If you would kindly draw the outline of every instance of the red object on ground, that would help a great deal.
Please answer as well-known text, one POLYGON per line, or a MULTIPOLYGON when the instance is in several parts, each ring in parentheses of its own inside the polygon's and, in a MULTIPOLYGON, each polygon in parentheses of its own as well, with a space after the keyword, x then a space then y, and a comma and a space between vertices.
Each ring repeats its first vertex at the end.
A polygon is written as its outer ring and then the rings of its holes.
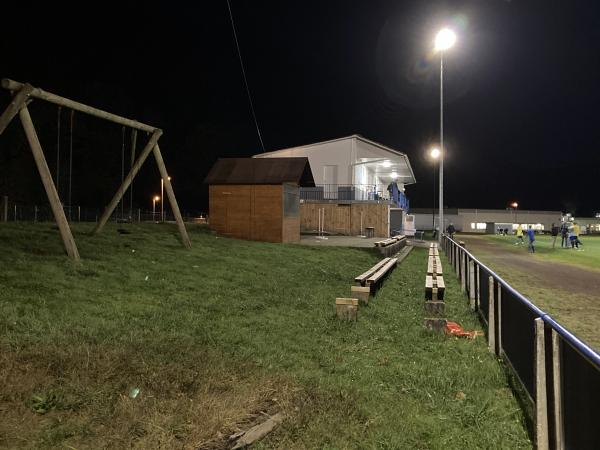
POLYGON ((469 339, 473 339, 477 336, 483 333, 476 331, 465 331, 458 323, 448 321, 446 325, 446 334, 449 334, 460 337, 465 337, 469 339))

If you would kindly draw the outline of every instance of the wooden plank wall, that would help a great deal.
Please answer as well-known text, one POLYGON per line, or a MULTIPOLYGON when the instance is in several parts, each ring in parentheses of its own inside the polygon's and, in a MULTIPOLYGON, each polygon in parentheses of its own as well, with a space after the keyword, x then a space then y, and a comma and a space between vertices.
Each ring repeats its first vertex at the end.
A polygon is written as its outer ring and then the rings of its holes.
POLYGON ((209 218, 210 228, 225 236, 249 240, 272 242, 297 242, 300 238, 299 217, 293 218, 283 218, 283 185, 210 185, 209 190, 209 218))
POLYGON ((389 205, 383 204, 355 203, 347 204, 325 203, 319 203, 311 202, 300 204, 300 211, 301 218, 300 223, 300 228, 301 232, 312 232, 318 230, 318 210, 324 208, 325 210, 325 223, 324 227, 325 231, 332 233, 356 236, 360 234, 360 225, 361 211, 363 214, 363 233, 365 227, 373 226, 376 237, 389 237, 389 205))

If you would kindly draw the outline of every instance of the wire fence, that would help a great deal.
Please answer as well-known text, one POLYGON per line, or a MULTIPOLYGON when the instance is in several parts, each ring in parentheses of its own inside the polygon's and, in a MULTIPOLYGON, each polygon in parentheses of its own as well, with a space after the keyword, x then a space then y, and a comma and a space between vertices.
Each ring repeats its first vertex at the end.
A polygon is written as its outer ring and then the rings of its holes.
MULTIPOLYGON (((54 222, 54 215, 49 205, 28 205, 8 204, 0 207, 0 221, 13 222, 54 222)), ((159 209, 153 210, 145 210, 140 208, 130 209, 125 210, 115 209, 109 220, 115 222, 165 222, 176 221, 170 209, 163 212, 159 209)), ((97 222, 103 212, 103 208, 97 208, 72 205, 74 206, 63 205, 65 215, 70 222, 97 222)), ((206 219, 206 214, 196 211, 181 211, 184 221, 193 222, 201 222, 206 219)))
POLYGON ((442 246, 460 281, 462 289, 468 294, 472 308, 478 312, 487 330, 488 343, 490 350, 503 359, 520 384, 526 401, 533 407, 536 443, 538 449, 600 449, 600 408, 600 355, 527 299, 455 241, 443 235, 442 246))

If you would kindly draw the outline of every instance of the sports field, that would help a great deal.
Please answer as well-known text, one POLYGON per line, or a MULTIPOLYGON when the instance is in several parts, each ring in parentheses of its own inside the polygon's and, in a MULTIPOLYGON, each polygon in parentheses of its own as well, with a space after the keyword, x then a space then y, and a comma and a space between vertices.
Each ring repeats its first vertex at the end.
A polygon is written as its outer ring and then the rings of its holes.
MULTIPOLYGON (((254 448, 425 449, 482 448, 531 448, 523 414, 497 359, 488 351, 485 339, 468 340, 429 334, 423 327, 423 304, 427 251, 416 248, 388 278, 374 300, 360 310, 357 323, 340 323, 334 315, 334 297, 347 296, 353 279, 381 258, 373 249, 327 248, 250 242, 219 238, 201 227, 190 227, 193 249, 183 250, 172 225, 123 225, 131 234, 119 234, 113 224, 97 237, 89 237, 90 225, 74 226, 82 260, 81 267, 64 258, 57 230, 49 224, 29 225, 2 224, 0 234, 0 448, 141 448, 230 449, 228 436, 259 421, 265 414, 284 413, 288 419, 254 448)), ((469 329, 481 329, 454 277, 448 277, 446 294, 447 316, 469 329)))
POLYGON ((556 247, 552 249, 552 238, 548 236, 536 236, 536 254, 528 253, 527 244, 515 245, 516 240, 514 236, 485 235, 460 235, 460 239, 466 243, 468 249, 478 258, 541 308, 556 318, 579 337, 597 350, 600 350, 600 237, 590 236, 581 236, 583 245, 579 251, 568 248, 561 248, 560 236, 556 242, 556 247))

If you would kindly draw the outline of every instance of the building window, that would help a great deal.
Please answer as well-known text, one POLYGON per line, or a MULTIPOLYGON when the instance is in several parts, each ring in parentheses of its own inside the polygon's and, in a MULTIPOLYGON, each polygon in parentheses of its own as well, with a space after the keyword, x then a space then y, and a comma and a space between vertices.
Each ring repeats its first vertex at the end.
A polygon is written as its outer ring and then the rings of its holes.
POLYGON ((486 223, 471 223, 471 229, 474 230, 486 230, 486 223))

